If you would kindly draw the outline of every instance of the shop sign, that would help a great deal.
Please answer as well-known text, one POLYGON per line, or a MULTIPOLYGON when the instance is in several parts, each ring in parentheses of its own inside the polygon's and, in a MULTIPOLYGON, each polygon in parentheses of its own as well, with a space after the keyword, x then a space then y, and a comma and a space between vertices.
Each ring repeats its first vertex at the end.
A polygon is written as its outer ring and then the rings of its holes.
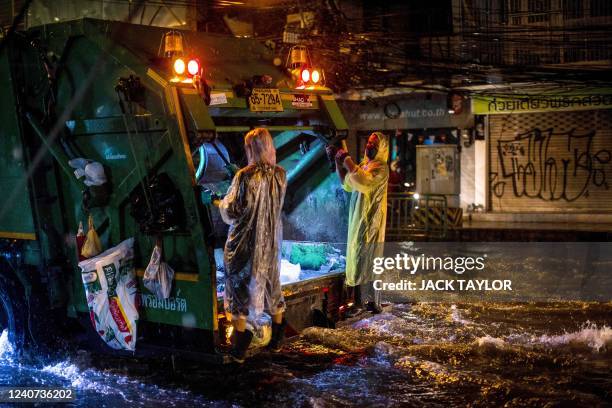
POLYGON ((608 109, 612 108, 612 93, 608 94, 578 95, 533 95, 518 97, 477 96, 473 97, 472 109, 474 114, 484 115, 495 114, 527 113, 540 112, 571 111, 601 109, 608 109))

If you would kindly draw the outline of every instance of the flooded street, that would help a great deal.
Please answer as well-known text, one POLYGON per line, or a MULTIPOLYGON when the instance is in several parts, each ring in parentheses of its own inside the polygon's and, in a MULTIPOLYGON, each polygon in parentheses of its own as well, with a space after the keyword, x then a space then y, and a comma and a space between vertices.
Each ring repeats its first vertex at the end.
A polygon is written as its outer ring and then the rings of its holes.
POLYGON ((0 406, 127 408, 216 407, 226 408, 479 407, 612 407, 612 0, 315 0, 0 0, 0 238, 0 406))
POLYGON ((0 340, 0 385, 75 387, 77 394, 76 406, 125 407, 186 406, 293 406, 314 407, 341 406, 386 407, 391 406, 489 406, 493 405, 524 406, 607 406, 612 392, 612 304, 563 302, 551 304, 453 304, 423 303, 394 305, 389 312, 367 318, 337 329, 310 328, 287 346, 282 354, 259 353, 242 367, 232 366, 204 368, 204 364, 176 361, 174 371, 170 361, 152 363, 93 357, 84 352, 73 353, 65 358, 23 363, 17 362, 5 333, 0 340))

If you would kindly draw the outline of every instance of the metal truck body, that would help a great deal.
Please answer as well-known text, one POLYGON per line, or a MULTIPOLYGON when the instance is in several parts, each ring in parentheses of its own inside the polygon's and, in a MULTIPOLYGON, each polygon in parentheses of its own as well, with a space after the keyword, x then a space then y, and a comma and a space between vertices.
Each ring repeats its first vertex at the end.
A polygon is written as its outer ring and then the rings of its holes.
MULTIPOLYGON (((280 162, 287 170, 289 182, 285 216, 285 237, 297 241, 338 242, 346 235, 345 199, 324 158, 324 145, 316 138, 340 136, 348 128, 330 91, 324 87, 297 90, 285 69, 273 66, 274 52, 254 40, 185 31, 186 52, 200 60, 207 89, 203 92, 188 81, 177 80, 159 48, 167 29, 86 19, 33 28, 8 39, 0 54, 0 85, 3 91, 0 113, 0 186, 5 198, 0 207, 0 238, 4 263, 1 271, 7 281, 17 282, 29 305, 30 297, 44 297, 45 308, 64 311, 68 317, 87 320, 88 310, 74 238, 78 225, 92 215, 104 249, 134 236, 136 273, 141 279, 158 235, 163 241, 164 257, 176 272, 170 299, 157 299, 140 284, 140 338, 146 343, 163 333, 168 346, 197 344, 197 351, 209 352, 219 340, 219 305, 214 250, 222 247, 225 232, 215 219, 214 209, 202 202, 202 184, 222 190, 232 178, 216 172, 213 165, 220 156, 239 165, 244 163, 243 136, 250 128, 263 125, 272 131, 280 162), (134 197, 160 174, 166 174, 175 186, 181 205, 181 226, 171 231, 146 233, 135 219, 134 197), (278 88, 283 111, 260 112, 247 102, 253 78, 270 76, 273 90, 278 88), (67 163, 76 156, 102 163, 109 181, 105 192, 86 187, 67 163)), ((307 283, 313 302, 320 302, 323 287, 338 286, 340 274, 307 283)), ((302 326, 308 323, 308 318, 296 315, 302 326)), ((287 294, 300 291, 294 285, 287 294)))

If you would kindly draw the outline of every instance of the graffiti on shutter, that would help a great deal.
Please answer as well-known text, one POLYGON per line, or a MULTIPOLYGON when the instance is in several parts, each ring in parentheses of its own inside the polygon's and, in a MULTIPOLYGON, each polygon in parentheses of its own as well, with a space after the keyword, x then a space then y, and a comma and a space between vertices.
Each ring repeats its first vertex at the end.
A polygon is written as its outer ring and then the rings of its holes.
POLYGON ((583 111, 564 113, 543 113, 490 116, 490 162, 489 187, 492 211, 532 212, 537 211, 547 212, 584 211, 612 211, 612 111, 583 111))

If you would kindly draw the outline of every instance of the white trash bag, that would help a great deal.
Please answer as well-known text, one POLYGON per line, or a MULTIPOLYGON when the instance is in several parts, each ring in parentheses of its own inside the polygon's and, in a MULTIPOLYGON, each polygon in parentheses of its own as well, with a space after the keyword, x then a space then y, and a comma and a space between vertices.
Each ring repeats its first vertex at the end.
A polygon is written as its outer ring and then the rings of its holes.
POLYGON ((163 299, 169 299, 172 287, 172 282, 174 278, 174 271, 167 263, 162 261, 162 247, 160 242, 158 241, 153 250, 150 261, 145 271, 143 279, 144 286, 158 298, 163 299))
POLYGON ((301 271, 301 264, 293 264, 286 260, 282 258, 281 263, 280 280, 282 284, 290 283, 298 281, 301 271))
POLYGON ((107 181, 103 165, 97 162, 83 158, 77 158, 75 159, 69 160, 68 164, 75 169, 74 174, 77 179, 85 177, 84 182, 87 186, 100 186, 106 183, 107 181))
POLYGON ((135 350, 137 331, 137 323, 139 316, 136 306, 137 286, 133 263, 133 250, 134 238, 129 238, 118 245, 92 258, 83 261, 78 264, 82 272, 82 280, 85 288, 91 321, 97 332, 107 345, 115 349, 135 350))

